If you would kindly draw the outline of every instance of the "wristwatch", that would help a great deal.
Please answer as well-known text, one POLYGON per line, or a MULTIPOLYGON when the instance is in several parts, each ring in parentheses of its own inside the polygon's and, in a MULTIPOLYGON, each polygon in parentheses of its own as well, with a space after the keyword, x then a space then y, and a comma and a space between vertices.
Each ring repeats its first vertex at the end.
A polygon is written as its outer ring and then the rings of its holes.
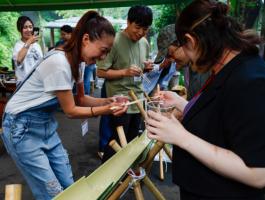
POLYGON ((31 44, 25 43, 23 47, 24 48, 29 49, 30 45, 31 44))

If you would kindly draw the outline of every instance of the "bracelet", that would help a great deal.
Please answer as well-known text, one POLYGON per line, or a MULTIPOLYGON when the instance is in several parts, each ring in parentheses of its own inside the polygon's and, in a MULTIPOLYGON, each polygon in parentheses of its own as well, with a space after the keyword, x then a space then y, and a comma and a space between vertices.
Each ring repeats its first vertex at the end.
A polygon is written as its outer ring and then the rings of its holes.
POLYGON ((90 109, 92 117, 95 117, 95 115, 93 111, 93 107, 90 107, 90 109))

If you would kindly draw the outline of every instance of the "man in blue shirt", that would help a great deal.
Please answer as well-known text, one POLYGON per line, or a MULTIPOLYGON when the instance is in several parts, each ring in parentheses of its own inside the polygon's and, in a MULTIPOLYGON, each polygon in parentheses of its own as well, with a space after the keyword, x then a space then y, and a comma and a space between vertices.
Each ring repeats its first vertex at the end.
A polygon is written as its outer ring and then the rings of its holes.
POLYGON ((183 70, 184 80, 184 85, 187 90, 187 99, 190 100, 199 90, 208 78, 211 73, 200 74, 192 71, 192 67, 189 67, 189 60, 185 54, 182 48, 177 46, 176 42, 175 28, 175 24, 171 24, 164 27, 160 32, 157 39, 158 53, 155 59, 154 63, 159 63, 159 69, 153 70, 149 73, 145 73, 145 75, 149 81, 147 83, 144 78, 143 82, 143 87, 145 92, 149 94, 154 90, 157 84, 159 84, 161 90, 174 90, 174 86, 178 86, 179 82, 177 77, 180 75, 179 70, 183 70))

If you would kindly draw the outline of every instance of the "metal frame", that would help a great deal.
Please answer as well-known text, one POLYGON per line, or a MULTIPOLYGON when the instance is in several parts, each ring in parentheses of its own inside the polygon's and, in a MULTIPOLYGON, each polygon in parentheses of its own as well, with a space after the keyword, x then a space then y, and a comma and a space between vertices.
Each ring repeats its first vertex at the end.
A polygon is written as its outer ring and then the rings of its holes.
POLYGON ((0 11, 18 11, 25 10, 23 11, 29 10, 27 11, 38 10, 58 10, 77 9, 98 8, 121 7, 128 7, 134 5, 140 4, 145 5, 150 5, 169 4, 173 4, 177 2, 177 0, 79 0, 75 1, 71 0, 0 0, 0 11))

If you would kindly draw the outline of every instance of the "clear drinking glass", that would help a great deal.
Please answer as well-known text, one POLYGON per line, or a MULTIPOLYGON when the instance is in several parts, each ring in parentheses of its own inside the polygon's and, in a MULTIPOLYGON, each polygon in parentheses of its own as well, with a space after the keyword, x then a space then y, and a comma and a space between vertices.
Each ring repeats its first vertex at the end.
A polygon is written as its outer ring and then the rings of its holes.
POLYGON ((148 110, 152 110, 152 111, 160 113, 165 116, 170 117, 173 112, 175 108, 175 106, 173 105, 167 105, 163 103, 165 102, 161 101, 150 101, 148 102, 147 103, 147 112, 148 110))
POLYGON ((126 103, 128 100, 129 102, 129 100, 128 96, 125 96, 121 94, 120 95, 116 95, 112 96, 116 99, 116 102, 121 103, 126 103))

